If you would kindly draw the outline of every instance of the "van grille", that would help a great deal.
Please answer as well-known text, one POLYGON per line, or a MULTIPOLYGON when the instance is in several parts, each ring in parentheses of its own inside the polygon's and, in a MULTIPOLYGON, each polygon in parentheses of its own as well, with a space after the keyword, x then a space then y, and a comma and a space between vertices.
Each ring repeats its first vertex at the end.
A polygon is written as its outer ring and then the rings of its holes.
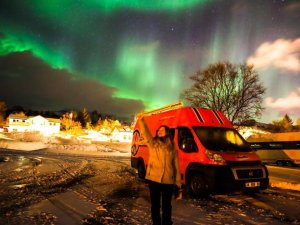
POLYGON ((257 178, 261 178, 263 177, 263 173, 262 169, 249 169, 245 170, 237 170, 237 173, 238 179, 248 179, 257 178))
POLYGON ((256 168, 232 168, 234 176, 236 180, 252 179, 256 179, 265 178, 266 176, 265 172, 262 167, 260 168, 254 167, 256 168))

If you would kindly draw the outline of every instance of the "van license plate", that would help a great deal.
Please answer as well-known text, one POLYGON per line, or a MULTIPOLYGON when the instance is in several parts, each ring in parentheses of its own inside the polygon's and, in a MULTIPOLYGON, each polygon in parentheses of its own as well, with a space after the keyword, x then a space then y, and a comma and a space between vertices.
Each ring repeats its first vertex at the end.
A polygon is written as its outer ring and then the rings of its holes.
POLYGON ((260 182, 247 182, 246 181, 245 186, 249 188, 254 187, 259 187, 260 186, 260 182))

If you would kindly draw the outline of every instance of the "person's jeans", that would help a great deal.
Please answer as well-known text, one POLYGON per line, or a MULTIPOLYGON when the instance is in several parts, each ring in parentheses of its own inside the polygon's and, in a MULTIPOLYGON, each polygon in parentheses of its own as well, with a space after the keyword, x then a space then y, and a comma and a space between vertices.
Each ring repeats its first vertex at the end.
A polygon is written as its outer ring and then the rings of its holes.
POLYGON ((171 205, 173 190, 174 185, 170 184, 163 184, 155 182, 149 181, 149 185, 151 202, 151 213, 153 224, 154 225, 171 225, 172 223, 172 205, 171 205), (161 201, 162 203, 162 220, 161 217, 160 211, 161 207, 161 201))

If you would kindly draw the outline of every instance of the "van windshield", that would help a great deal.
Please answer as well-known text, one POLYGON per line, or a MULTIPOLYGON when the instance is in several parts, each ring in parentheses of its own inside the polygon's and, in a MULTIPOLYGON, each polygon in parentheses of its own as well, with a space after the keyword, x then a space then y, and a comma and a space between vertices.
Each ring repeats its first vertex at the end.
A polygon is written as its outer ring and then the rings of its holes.
POLYGON ((237 152, 251 151, 250 145, 246 142, 240 134, 234 129, 223 128, 211 127, 193 127, 193 128, 201 142, 204 146, 206 149, 216 151, 239 151, 237 152))

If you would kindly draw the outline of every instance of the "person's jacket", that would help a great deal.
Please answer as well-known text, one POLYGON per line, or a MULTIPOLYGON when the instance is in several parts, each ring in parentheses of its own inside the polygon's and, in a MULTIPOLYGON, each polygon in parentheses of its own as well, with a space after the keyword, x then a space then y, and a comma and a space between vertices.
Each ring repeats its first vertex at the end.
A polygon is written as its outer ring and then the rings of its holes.
POLYGON ((149 159, 145 178, 152 181, 165 184, 176 184, 180 189, 181 185, 181 177, 179 167, 179 163, 178 154, 173 140, 169 140, 163 143, 159 138, 152 137, 147 125, 143 118, 139 122, 142 134, 146 140, 149 150, 149 159))

